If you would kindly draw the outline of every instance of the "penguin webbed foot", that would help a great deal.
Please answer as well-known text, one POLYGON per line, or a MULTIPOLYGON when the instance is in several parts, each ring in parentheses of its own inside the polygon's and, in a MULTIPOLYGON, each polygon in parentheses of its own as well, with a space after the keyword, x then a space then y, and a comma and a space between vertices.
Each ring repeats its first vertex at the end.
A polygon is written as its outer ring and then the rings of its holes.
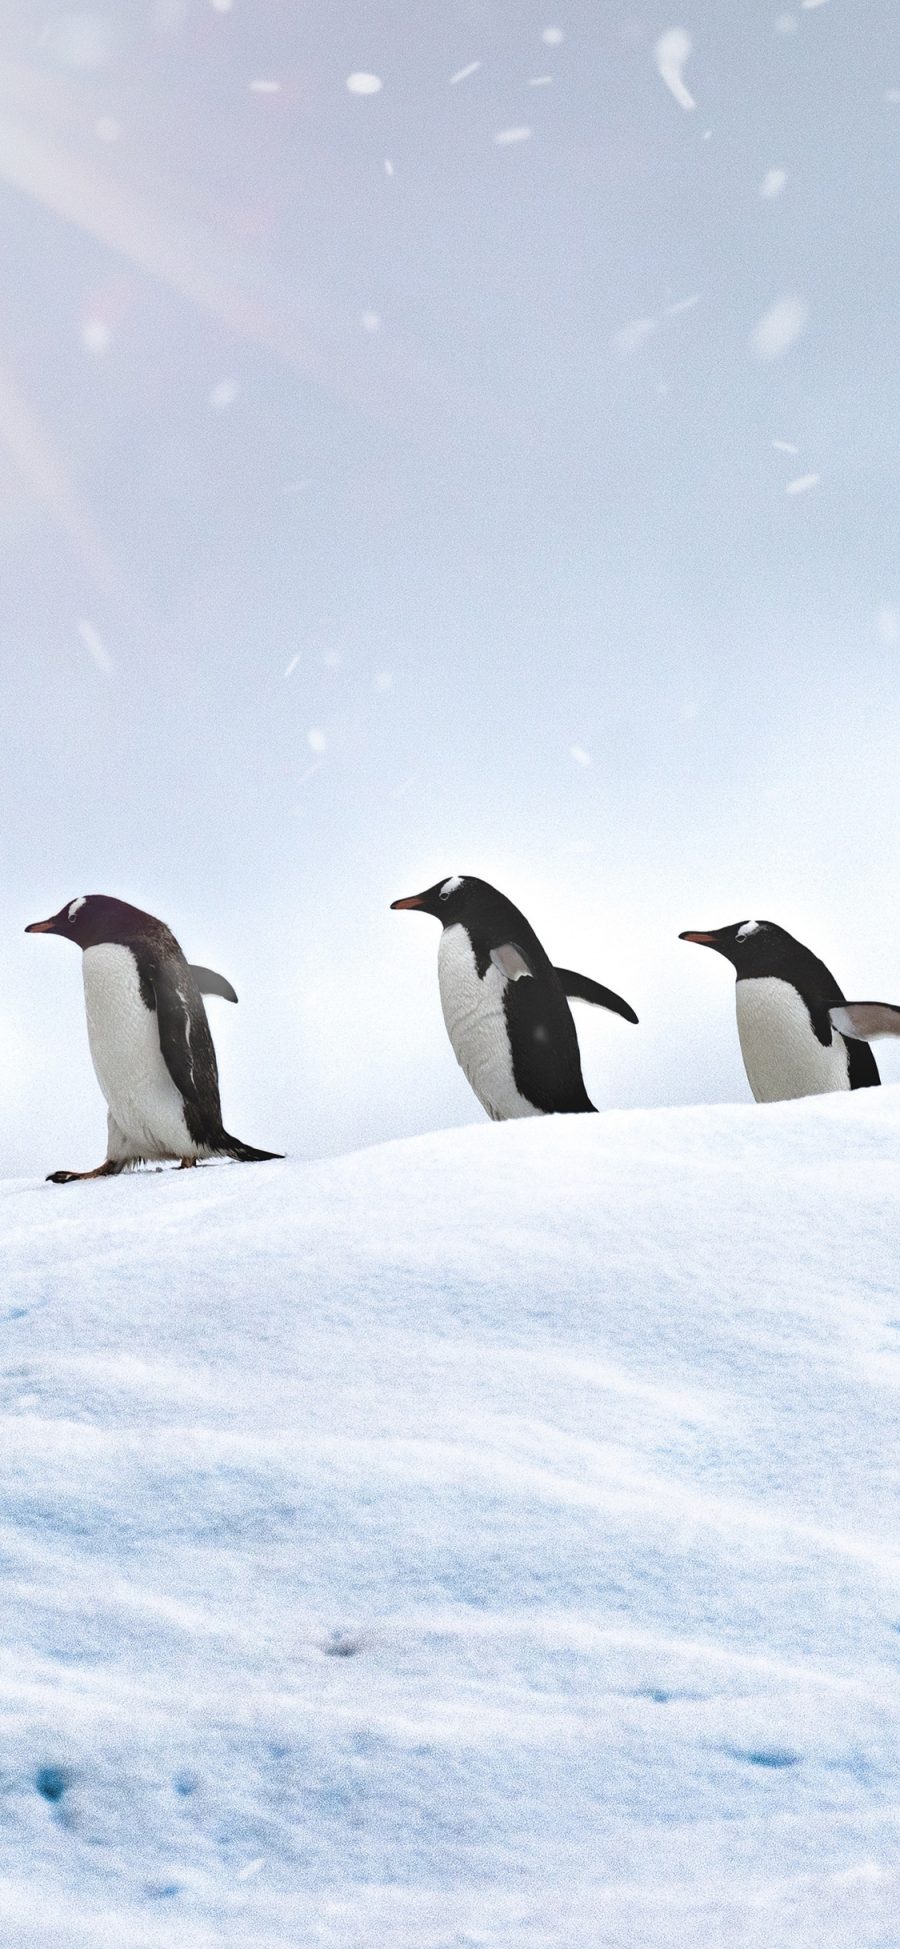
POLYGON ((77 1181, 86 1181, 108 1176, 118 1175, 122 1169, 122 1165, 108 1159, 100 1166, 85 1172, 76 1172, 68 1170, 58 1170, 48 1175, 45 1181, 59 1184, 77 1181))

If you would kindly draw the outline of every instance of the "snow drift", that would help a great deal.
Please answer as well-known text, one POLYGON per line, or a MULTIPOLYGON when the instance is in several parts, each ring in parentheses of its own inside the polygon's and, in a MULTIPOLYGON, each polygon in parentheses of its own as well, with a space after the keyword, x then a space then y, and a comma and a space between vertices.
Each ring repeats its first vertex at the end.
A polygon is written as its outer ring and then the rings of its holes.
POLYGON ((885 1949, 897 1943, 900 1607, 898 1488, 900 1094, 884 1090, 782 1106, 620 1114, 476 1127, 313 1165, 218 1166, 64 1188, 10 1182, 1 1188, 3 1413, 0 1903, 4 1939, 28 1949, 214 1949, 538 1947, 885 1949))

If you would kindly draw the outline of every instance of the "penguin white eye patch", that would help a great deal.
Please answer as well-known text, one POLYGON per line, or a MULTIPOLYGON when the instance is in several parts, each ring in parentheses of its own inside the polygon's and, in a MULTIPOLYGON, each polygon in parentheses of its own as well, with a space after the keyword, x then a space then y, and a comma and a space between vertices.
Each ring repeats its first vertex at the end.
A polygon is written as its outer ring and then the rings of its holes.
POLYGON ((442 899, 446 899, 463 884, 461 876, 453 875, 440 887, 439 896, 442 899))
POLYGON ((740 940, 745 938, 760 930, 760 923, 756 920, 749 920, 742 925, 737 931, 736 938, 740 940))
POLYGON ((67 916, 69 921, 73 921, 76 914, 86 903, 86 896, 80 896, 71 903, 69 907, 67 916))
POLYGON ((491 950, 490 959, 494 966, 509 980, 515 981, 524 977, 532 977, 532 971, 520 949, 512 943, 507 943, 491 950))

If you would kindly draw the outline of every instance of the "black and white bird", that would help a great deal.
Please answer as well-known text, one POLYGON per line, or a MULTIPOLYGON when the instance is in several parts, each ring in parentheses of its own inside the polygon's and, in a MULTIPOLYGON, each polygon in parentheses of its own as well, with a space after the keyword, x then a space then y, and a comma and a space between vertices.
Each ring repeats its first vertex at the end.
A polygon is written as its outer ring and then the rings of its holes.
POLYGON ((756 1102, 771 1102, 880 1084, 878 1069, 870 1050, 858 1041, 847 1041, 831 1019, 831 1005, 844 1002, 842 992, 827 967, 809 950, 778 925, 767 921, 749 920, 709 932, 683 932, 678 938, 710 947, 730 960, 736 970, 736 1009, 739 1040, 748 1080, 756 1102))
POLYGON ((202 997, 203 991, 238 1000, 231 985, 211 970, 190 966, 170 929, 157 918, 113 897, 93 895, 78 897, 49 919, 31 924, 25 932, 61 935, 81 947, 88 1035, 94 1069, 108 1105, 108 1153, 103 1165, 89 1172, 55 1171, 49 1181, 62 1182, 114 1175, 145 1160, 180 1159, 183 1168, 217 1154, 243 1161, 261 1161, 280 1155, 253 1148, 230 1135, 223 1127, 215 1052, 202 997))
POLYGON ((581 1113, 595 1111, 584 1086, 577 1036, 567 997, 582 999, 611 1010, 635 1024, 638 1016, 618 995, 586 977, 554 967, 528 921, 506 896, 478 878, 454 875, 419 894, 392 902, 393 909, 411 909, 431 913, 443 923, 437 964, 443 1016, 454 1053, 480 1103, 494 1121, 556 1113, 581 1113))

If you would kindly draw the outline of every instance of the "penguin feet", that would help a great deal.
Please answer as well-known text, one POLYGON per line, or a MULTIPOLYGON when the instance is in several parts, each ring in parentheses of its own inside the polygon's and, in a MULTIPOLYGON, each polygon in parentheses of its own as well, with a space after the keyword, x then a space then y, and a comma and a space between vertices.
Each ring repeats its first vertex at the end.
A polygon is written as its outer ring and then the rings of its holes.
POLYGON ((101 1166, 89 1171, 80 1173, 64 1170, 60 1170, 48 1175, 45 1181, 56 1183, 66 1183, 76 1181, 85 1181, 119 1174, 123 1167, 120 1163, 107 1159, 101 1166))
POLYGON ((198 1160, 194 1157, 186 1157, 181 1159, 179 1167, 180 1170, 185 1170, 196 1167, 198 1160))

